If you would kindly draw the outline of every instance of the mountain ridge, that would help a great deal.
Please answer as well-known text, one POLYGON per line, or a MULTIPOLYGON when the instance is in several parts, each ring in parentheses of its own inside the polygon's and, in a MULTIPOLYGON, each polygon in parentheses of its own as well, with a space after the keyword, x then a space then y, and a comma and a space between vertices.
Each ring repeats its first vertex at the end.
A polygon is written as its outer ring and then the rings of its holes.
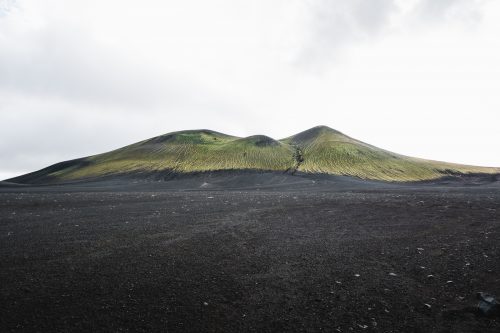
POLYGON ((40 184, 45 183, 60 183, 132 174, 140 178, 142 174, 159 174, 168 172, 183 174, 229 170, 253 170, 265 172, 304 173, 341 175, 373 180, 406 182, 411 181, 425 181, 453 175, 468 174, 500 174, 500 168, 479 167, 421 159, 398 154, 376 147, 355 139, 327 126, 317 126, 280 140, 263 135, 254 135, 243 138, 205 129, 173 132, 151 138, 104 153, 57 163, 40 170, 7 180, 11 182, 40 184))

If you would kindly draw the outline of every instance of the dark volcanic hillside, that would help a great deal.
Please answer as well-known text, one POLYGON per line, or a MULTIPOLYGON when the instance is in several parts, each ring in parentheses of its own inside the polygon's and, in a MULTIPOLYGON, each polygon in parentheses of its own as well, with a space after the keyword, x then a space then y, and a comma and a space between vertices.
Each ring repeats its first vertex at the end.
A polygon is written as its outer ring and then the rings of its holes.
POLYGON ((146 175, 184 174, 228 170, 253 170, 294 173, 298 172, 353 176, 365 179, 393 181, 412 181, 436 179, 448 175, 475 173, 500 173, 500 169, 469 166, 418 159, 397 154, 375 147, 349 137, 326 126, 318 126, 284 139, 277 140, 261 135, 240 138, 208 130, 195 130, 170 133, 139 142, 110 152, 59 163, 38 171, 8 180, 12 182, 34 184, 68 182, 128 175, 141 178, 146 175))

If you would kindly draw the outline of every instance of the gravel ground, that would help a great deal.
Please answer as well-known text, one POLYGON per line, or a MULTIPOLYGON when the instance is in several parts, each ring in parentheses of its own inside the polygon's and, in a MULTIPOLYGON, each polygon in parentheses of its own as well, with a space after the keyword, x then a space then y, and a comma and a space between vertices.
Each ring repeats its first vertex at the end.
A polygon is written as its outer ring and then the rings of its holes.
POLYGON ((90 191, 68 190, 62 187, 52 191, 21 189, 0 192, 0 332, 7 332, 317 332, 500 332, 500 317, 484 317, 475 313, 476 293, 482 291, 500 296, 500 191, 498 187, 471 187, 435 188, 429 186, 421 188, 365 189, 326 191, 301 189, 277 190, 185 191, 90 191))

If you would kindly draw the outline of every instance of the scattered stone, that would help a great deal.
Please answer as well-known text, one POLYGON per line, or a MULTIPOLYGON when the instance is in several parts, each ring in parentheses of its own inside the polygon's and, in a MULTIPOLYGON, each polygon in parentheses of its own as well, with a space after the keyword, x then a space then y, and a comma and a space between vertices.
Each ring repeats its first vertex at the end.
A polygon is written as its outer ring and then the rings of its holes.
POLYGON ((388 274, 391 276, 397 277, 396 276, 398 275, 392 272, 388 274))
POLYGON ((358 324, 358 328, 359 327, 363 329, 367 329, 368 327, 368 325, 364 325, 358 324))
POLYGON ((427 278, 431 279, 434 278, 434 275, 430 274, 426 276, 428 277, 427 278))
POLYGON ((422 252, 420 251, 424 251, 424 249, 419 247, 418 249, 417 247, 417 251, 422 252))
POLYGON ((205 306, 206 306, 210 305, 206 302, 203 302, 204 307, 205 306))
POLYGON ((354 274, 355 277, 360 277, 360 274, 354 274))
POLYGON ((430 304, 426 303, 424 303, 425 308, 430 310, 432 307, 430 304))
POLYGON ((486 293, 482 292, 478 292, 480 293, 477 293, 477 297, 479 300, 477 307, 480 313, 486 316, 499 315, 500 315, 500 304, 498 300, 493 295, 486 293))
POLYGON ((340 281, 335 281, 336 284, 342 284, 342 282, 340 281))
POLYGON ((451 280, 449 280, 445 283, 448 284, 452 284, 455 283, 451 280))

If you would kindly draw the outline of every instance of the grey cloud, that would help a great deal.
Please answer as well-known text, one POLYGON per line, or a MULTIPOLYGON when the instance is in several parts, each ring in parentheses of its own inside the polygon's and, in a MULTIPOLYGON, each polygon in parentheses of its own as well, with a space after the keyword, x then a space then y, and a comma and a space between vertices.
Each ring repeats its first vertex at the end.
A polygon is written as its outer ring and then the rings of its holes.
POLYGON ((51 96, 83 102, 149 106, 155 103, 161 97, 168 100, 171 87, 165 87, 165 83, 159 80, 149 73, 124 63, 121 57, 113 57, 77 30, 66 27, 59 26, 34 30, 19 36, 10 36, 0 44, 3 51, 0 55, 0 88, 12 91, 17 91, 44 96, 51 96))
POLYGON ((447 19, 453 19, 475 23, 479 22, 481 19, 481 14, 480 7, 486 1, 482 0, 420 0, 415 7, 414 12, 418 20, 424 23, 440 23, 447 19))
POLYGON ((298 58, 298 63, 308 65, 335 58, 337 51, 343 46, 379 34, 389 21, 389 16, 398 9, 393 0, 320 0, 310 2, 307 9, 309 13, 309 18, 307 22, 309 33, 298 58))
POLYGON ((481 6, 486 0, 418 0, 410 12, 404 14, 396 0, 314 0, 309 2, 307 7, 308 19, 306 25, 308 33, 303 44, 298 53, 296 63, 300 66, 308 68, 323 67, 325 63, 329 63, 335 61, 343 47, 373 39, 379 36, 391 26, 391 16, 406 15, 402 17, 409 28, 416 25, 430 26, 443 23, 448 19, 476 23, 481 21, 481 6))
POLYGON ((10 34, 0 39, 0 90, 47 97, 59 98, 75 102, 102 105, 121 106, 125 109, 134 108, 142 108, 142 113, 157 109, 175 109, 181 107, 196 107, 221 103, 217 98, 217 93, 208 88, 186 78, 143 63, 138 65, 127 60, 127 55, 120 54, 118 51, 106 48, 90 38, 83 32, 62 22, 39 29, 17 34, 10 34))

